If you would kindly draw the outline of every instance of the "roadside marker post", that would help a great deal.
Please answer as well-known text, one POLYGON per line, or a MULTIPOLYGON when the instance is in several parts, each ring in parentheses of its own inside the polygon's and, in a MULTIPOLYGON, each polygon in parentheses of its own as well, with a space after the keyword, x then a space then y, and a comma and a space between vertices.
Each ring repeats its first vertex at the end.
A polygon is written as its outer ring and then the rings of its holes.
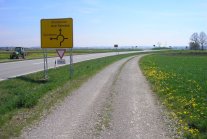
MULTIPOLYGON (((59 18, 55 19, 41 19, 40 23, 41 25, 41 48, 43 48, 44 56, 44 77, 47 81, 48 77, 48 71, 47 52, 47 48, 59 48, 57 49, 65 48, 69 48, 70 50, 70 65, 69 63, 70 69, 70 78, 72 78, 73 66, 72 47, 73 49, 73 19, 71 18, 59 18)), ((63 61, 62 57, 64 56, 65 49, 63 53, 61 51, 59 55, 59 51, 58 54, 62 61, 63 61)), ((58 62, 54 64, 58 64, 58 62)))
POLYGON ((57 60, 55 58, 55 62, 54 66, 55 70, 57 65, 57 60))

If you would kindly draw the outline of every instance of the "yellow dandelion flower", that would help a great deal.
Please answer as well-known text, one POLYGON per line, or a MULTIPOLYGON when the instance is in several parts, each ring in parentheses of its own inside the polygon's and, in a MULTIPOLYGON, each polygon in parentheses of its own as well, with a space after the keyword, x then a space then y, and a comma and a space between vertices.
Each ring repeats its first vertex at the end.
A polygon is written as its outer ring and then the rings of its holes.
POLYGON ((185 125, 184 130, 188 131, 186 130, 190 129, 186 126, 185 125))
POLYGON ((196 103, 194 103, 192 105, 194 109, 196 107, 196 103))

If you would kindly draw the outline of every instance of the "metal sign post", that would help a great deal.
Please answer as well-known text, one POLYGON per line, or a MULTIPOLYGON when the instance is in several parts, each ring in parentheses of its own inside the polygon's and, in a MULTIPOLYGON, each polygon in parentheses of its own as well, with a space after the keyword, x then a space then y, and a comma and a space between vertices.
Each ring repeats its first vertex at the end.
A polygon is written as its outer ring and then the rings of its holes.
POLYGON ((73 69, 74 71, 73 66, 73 61, 72 48, 69 48, 70 61, 69 68, 70 75, 70 79, 72 79, 73 75, 73 69))
POLYGON ((44 79, 47 80, 48 78, 48 66, 47 57, 47 53, 46 49, 43 49, 44 57, 44 79))

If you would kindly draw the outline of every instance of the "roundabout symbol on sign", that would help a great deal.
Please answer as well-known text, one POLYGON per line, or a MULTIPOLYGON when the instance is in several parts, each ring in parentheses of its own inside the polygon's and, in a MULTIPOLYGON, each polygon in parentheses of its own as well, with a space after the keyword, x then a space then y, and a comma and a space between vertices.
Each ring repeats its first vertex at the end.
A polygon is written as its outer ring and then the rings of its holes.
POLYGON ((61 46, 65 39, 69 39, 67 38, 65 38, 62 33, 62 31, 63 30, 59 29, 59 36, 58 34, 56 38, 50 38, 50 40, 62 40, 60 42, 60 46, 61 46))

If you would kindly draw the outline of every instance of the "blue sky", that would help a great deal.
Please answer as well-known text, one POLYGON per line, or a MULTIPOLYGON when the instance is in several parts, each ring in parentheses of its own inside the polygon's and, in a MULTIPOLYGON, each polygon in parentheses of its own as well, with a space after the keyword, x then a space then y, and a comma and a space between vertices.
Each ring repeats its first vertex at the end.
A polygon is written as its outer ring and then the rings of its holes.
POLYGON ((207 0, 0 0, 0 46, 22 46, 27 47, 36 46, 40 46, 40 19, 45 18, 63 18, 72 17, 74 21, 74 46, 112 46, 117 43, 122 46, 151 46, 159 42, 163 45, 180 46, 188 45, 190 35, 195 32, 199 32, 203 31, 207 33, 207 0))

